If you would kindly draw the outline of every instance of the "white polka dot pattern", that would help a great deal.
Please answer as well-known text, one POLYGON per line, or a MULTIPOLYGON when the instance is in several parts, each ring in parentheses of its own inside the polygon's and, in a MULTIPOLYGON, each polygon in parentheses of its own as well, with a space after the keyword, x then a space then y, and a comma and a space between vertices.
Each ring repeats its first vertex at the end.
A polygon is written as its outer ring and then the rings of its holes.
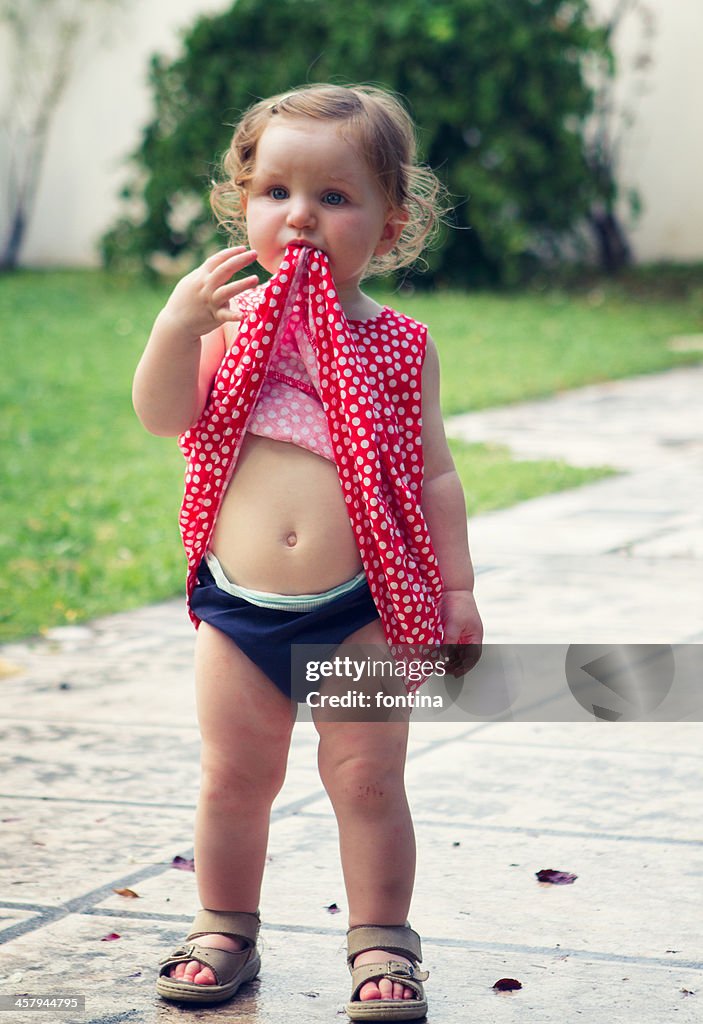
POLYGON ((178 440, 188 461, 180 524, 189 564, 188 591, 190 595, 247 427, 263 389, 286 383, 265 378, 274 348, 285 356, 297 349, 326 411, 329 440, 350 519, 371 590, 390 645, 435 645, 443 641, 439 609, 441 577, 420 503, 423 471, 421 440, 421 376, 426 344, 426 327, 386 307, 375 319, 359 322, 345 319, 324 253, 300 248, 289 250, 277 273, 261 291, 216 375, 210 399, 198 423, 178 440))

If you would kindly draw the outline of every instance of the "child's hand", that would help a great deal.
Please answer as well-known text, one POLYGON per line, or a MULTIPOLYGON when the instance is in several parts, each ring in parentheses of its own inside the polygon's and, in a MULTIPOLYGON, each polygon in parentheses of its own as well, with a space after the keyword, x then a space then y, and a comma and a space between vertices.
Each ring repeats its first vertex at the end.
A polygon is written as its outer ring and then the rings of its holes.
POLYGON ((472 591, 445 591, 440 600, 440 612, 444 630, 444 646, 449 647, 446 665, 449 673, 457 678, 467 673, 480 660, 483 631, 483 627, 472 591))
POLYGON ((208 258, 198 267, 178 282, 161 314, 177 323, 179 328, 193 337, 199 337, 209 333, 226 322, 234 322, 241 319, 239 308, 230 309, 230 300, 258 284, 258 277, 254 275, 235 281, 229 279, 256 260, 256 253, 242 245, 221 250, 208 258))

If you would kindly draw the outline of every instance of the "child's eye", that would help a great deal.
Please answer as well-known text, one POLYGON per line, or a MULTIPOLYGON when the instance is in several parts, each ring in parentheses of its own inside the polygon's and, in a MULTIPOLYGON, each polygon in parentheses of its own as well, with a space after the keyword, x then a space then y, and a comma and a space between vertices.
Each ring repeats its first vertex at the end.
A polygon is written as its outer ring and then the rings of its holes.
POLYGON ((346 202, 346 198, 341 194, 337 192, 329 192, 324 195, 323 200, 327 205, 338 206, 342 205, 346 202))
POLYGON ((270 189, 269 194, 273 200, 283 200, 288 198, 288 191, 283 187, 276 186, 270 189))

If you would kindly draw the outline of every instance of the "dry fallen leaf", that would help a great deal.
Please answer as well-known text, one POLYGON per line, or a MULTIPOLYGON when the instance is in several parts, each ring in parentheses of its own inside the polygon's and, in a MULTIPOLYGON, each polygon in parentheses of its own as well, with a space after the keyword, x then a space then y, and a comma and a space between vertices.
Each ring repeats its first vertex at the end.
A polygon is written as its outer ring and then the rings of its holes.
POLYGON ((114 941, 119 939, 122 937, 118 933, 112 932, 102 937, 100 941, 114 941))
POLYGON ((116 893, 116 894, 127 898, 136 899, 140 898, 138 893, 133 890, 129 888, 116 888, 112 891, 116 893))
POLYGON ((493 985, 493 989, 497 991, 508 991, 519 990, 522 988, 522 984, 517 979, 509 978, 501 978, 493 985))
POLYGON ((22 667, 11 662, 3 658, 0 658, 0 678, 8 677, 22 673, 23 671, 22 667))
POLYGON ((553 869, 543 869, 535 873, 539 882, 560 885, 572 884, 577 879, 577 875, 553 869))
POLYGON ((187 871, 195 871, 194 860, 181 857, 182 856, 175 856, 172 861, 171 866, 177 869, 187 871))

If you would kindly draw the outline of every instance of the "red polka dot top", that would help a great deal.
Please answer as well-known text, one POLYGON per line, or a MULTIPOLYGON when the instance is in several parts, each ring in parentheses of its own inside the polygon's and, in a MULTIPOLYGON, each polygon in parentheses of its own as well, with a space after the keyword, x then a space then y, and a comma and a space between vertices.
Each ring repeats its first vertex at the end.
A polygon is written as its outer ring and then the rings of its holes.
POLYGON ((426 326, 387 307, 369 321, 348 321, 341 308, 326 256, 315 249, 290 249, 275 276, 245 304, 237 338, 218 369, 209 398, 198 422, 178 439, 187 463, 180 526, 188 561, 187 594, 190 599, 200 562, 206 551, 248 424, 252 422, 274 349, 294 340, 325 412, 332 449, 346 505, 370 588, 390 645, 440 644, 443 637, 438 605, 443 583, 421 507, 423 473, 421 381, 427 338, 426 326))

